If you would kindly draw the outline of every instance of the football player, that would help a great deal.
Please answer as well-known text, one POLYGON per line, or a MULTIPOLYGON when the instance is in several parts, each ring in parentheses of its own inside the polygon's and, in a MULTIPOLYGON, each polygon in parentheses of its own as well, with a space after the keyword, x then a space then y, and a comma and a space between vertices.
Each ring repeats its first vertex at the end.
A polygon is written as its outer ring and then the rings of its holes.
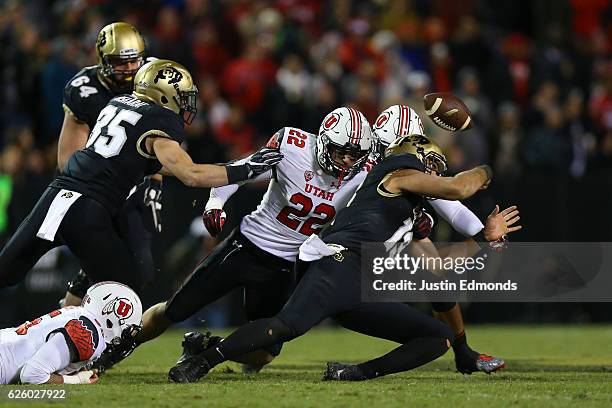
MULTIPOLYGON (((342 107, 333 111, 323 119, 318 136, 295 128, 282 128, 269 141, 269 146, 278 146, 285 158, 270 171, 259 176, 256 180, 270 180, 268 190, 257 209, 243 219, 241 223, 195 270, 182 288, 167 301, 151 307, 144 314, 144 327, 137 340, 140 344, 157 336, 173 323, 184 320, 206 305, 237 287, 244 287, 244 307, 248 320, 272 316, 278 312, 287 300, 294 285, 293 266, 300 246, 312 233, 316 234, 333 219, 337 211, 343 208, 367 175, 367 171, 374 163, 375 155, 367 157, 372 144, 369 125, 361 113, 351 108, 342 107), (355 133, 365 135, 358 138, 361 145, 355 144, 355 133)), ((221 230, 225 217, 222 205, 238 188, 237 184, 211 190, 203 220, 211 235, 216 236, 221 230)), ((281 343, 238 359, 247 365, 242 367, 249 372, 258 371, 280 353, 281 343)), ((189 355, 199 352, 213 340, 200 332, 186 334, 182 359, 189 355)), ((410 120, 406 119, 402 132, 422 132, 423 126, 417 114, 409 108, 410 120)), ((469 228, 466 222, 474 222, 468 216, 453 221, 459 229, 469 228)), ((460 202, 450 202, 444 210, 453 210, 458 206, 465 208, 460 202)), ((108 366, 117 362, 109 356, 104 356, 99 363, 108 358, 108 366)), ((107 368, 100 364, 100 370, 107 368)))
POLYGON ((168 175, 173 175, 189 187, 210 187, 239 182, 261 174, 283 158, 278 149, 264 147, 243 162, 224 165, 195 164, 180 145, 184 138, 184 124, 190 124, 196 113, 197 89, 189 72, 181 65, 169 60, 156 60, 146 64, 136 73, 134 92, 128 95, 117 96, 101 111, 85 148, 74 153, 64 167, 63 172, 51 183, 34 208, 0 253, 0 289, 19 282, 42 255, 52 248, 65 244, 77 256, 83 268, 94 281, 110 279, 128 284, 139 283, 133 271, 139 268, 131 250, 119 236, 114 225, 114 216, 120 211, 131 188, 145 176, 161 172, 168 175))
MULTIPOLYGON (((422 135, 411 135, 402 137, 392 144, 385 159, 373 168, 346 207, 339 211, 332 225, 321 233, 323 240, 313 234, 300 248, 300 255, 317 254, 319 259, 312 262, 287 303, 275 317, 253 321, 241 327, 221 342, 197 355, 186 358, 170 370, 169 379, 175 382, 195 382, 219 363, 299 336, 327 317, 333 317, 344 327, 365 334, 397 342, 402 345, 382 357, 357 365, 329 364, 324 378, 331 380, 364 380, 411 369, 438 358, 450 348, 454 336, 450 328, 433 317, 420 313, 408 305, 399 303, 369 303, 361 301, 360 252, 362 242, 396 242, 411 239, 413 218, 425 197, 459 200, 469 197, 489 184, 492 172, 488 166, 480 166, 452 177, 437 177, 428 173, 440 170, 446 166, 445 157, 439 154, 439 148, 422 135)), ((510 232, 511 225, 517 220, 507 220, 498 213, 488 217, 485 233, 487 240, 493 241, 510 232)))
MULTIPOLYGON (((139 344, 158 336, 172 324, 183 320, 194 314, 203 307, 237 287, 245 288, 244 308, 248 319, 252 320, 275 315, 285 303, 294 286, 293 266, 299 247, 309 235, 318 233, 322 227, 331 221, 338 210, 346 205, 363 178, 358 176, 368 159, 372 146, 371 128, 362 113, 353 108, 341 107, 328 114, 322 122, 318 136, 296 128, 286 127, 275 133, 266 146, 280 150, 285 158, 257 179, 271 180, 268 189, 257 210, 243 219, 242 223, 199 264, 177 292, 171 298, 148 309, 143 318, 143 330, 135 341, 139 344)), ((280 353, 280 343, 240 360, 258 369, 280 353)), ((102 371, 119 360, 108 355, 101 358, 98 367, 102 371), (108 365, 103 365, 104 358, 108 356, 108 365)), ((202 346, 202 337, 198 332, 195 338, 187 338, 185 346, 189 355, 189 342, 200 342, 194 346, 202 346)))
MULTIPOLYGON (((505 367, 505 363, 503 359, 476 352, 468 346, 460 305, 455 302, 432 302, 435 316, 449 325, 452 329, 455 335, 453 346, 457 371, 464 374, 470 374, 476 371, 490 373, 505 367)), ((378 142, 378 155, 383 158, 385 151, 397 138, 406 134, 404 129, 409 129, 414 122, 419 125, 410 133, 424 135, 422 123, 416 112, 406 105, 393 105, 381 112, 374 123, 373 132, 378 142)), ((477 241, 484 241, 482 235, 484 226, 477 217, 465 206, 457 206, 456 202, 444 200, 427 200, 430 206, 460 233, 467 237, 471 237, 477 241)), ((425 211, 415 223, 414 234, 414 240, 427 239, 433 228, 434 218, 425 211)), ((513 206, 506 210, 509 215, 513 215, 513 206)))
POLYGON ((85 368, 87 364, 98 358, 107 345, 140 329, 142 314, 142 306, 139 298, 133 290, 122 284, 114 282, 101 282, 90 287, 81 306, 72 306, 53 311, 45 315, 16 327, 0 330, 0 384, 30 383, 35 384, 91 384, 98 381, 97 373, 85 368))
MULTIPOLYGON (((145 44, 141 35, 135 27, 123 22, 116 22, 106 26, 99 32, 95 47, 98 61, 97 65, 86 67, 79 71, 65 86, 63 98, 64 120, 58 143, 58 167, 61 172, 70 157, 77 150, 85 148, 88 137, 95 124, 100 112, 114 96, 132 92, 134 76, 139 68, 143 65, 145 57, 145 44)), ((151 224, 156 231, 161 231, 161 175, 155 175, 146 178, 130 196, 116 216, 115 221, 119 234, 132 251, 137 260, 138 269, 132 273, 140 275, 140 281, 136 289, 152 279, 154 268, 151 246, 153 236, 151 224), (153 219, 144 221, 146 209, 153 219)), ((92 282, 82 269, 69 284, 63 305, 79 305, 85 292, 92 282)))

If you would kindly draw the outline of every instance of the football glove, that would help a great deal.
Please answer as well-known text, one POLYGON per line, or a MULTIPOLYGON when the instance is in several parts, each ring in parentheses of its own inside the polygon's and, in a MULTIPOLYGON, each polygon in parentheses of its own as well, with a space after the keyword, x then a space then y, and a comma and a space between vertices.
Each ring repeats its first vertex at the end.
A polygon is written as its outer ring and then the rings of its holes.
POLYGON ((161 199, 162 195, 162 183, 157 180, 150 178, 148 187, 146 187, 143 198, 145 207, 149 207, 151 211, 153 222, 154 228, 156 232, 161 232, 162 228, 162 203, 161 199))
POLYGON ((419 240, 429 237, 433 229, 434 225, 434 218, 424 209, 422 209, 420 217, 416 220, 413 229, 413 235, 414 239, 419 240))
POLYGON ((228 177, 228 184, 233 184, 257 177, 259 175, 264 173, 269 170, 283 159, 283 155, 278 148, 263 147, 245 160, 246 162, 239 164, 231 163, 226 166, 228 177))
POLYGON ((226 219, 226 213, 221 209, 209 209, 204 212, 202 216, 204 225, 212 237, 217 237, 222 230, 226 219))

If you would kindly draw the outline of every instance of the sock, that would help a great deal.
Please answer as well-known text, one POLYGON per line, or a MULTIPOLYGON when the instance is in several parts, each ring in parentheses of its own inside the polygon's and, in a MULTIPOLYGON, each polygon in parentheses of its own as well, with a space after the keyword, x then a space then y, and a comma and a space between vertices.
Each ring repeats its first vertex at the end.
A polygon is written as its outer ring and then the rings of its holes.
POLYGON ((291 331, 279 318, 268 318, 253 321, 244 325, 239 328, 217 345, 206 350, 201 354, 207 361, 211 368, 227 360, 230 360, 247 353, 277 344, 291 339, 291 331))
POLYGON ((436 337, 424 337, 412 340, 402 345, 383 356, 358 365, 367 378, 373 378, 389 374, 410 370, 430 362, 443 355, 448 349, 447 339, 436 337))

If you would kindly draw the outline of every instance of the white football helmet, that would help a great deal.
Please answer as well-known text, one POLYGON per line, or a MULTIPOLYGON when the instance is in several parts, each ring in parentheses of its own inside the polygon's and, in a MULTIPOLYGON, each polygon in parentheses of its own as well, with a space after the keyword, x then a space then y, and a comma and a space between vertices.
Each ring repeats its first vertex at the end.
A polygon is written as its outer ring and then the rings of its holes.
POLYGON ((378 154, 382 157, 386 148, 396 139, 402 136, 418 134, 419 135, 425 135, 423 124, 419 116, 413 109, 406 105, 393 105, 384 110, 377 118, 373 127, 374 138, 377 144, 376 149, 378 154))
POLYGON ((82 307, 92 313, 98 320, 102 327, 106 343, 111 344, 119 340, 126 330, 132 331, 140 329, 142 321, 142 304, 137 294, 128 286, 117 282, 109 281, 103 281, 95 284, 89 288, 82 302, 82 307))
POLYGON ((329 174, 344 180, 349 180, 362 169, 372 148, 373 139, 370 125, 363 114, 354 108, 342 107, 334 110, 325 117, 321 124, 315 150, 317 160, 322 169, 329 174), (350 166, 343 164, 339 158, 344 155, 350 155, 356 161, 350 166))

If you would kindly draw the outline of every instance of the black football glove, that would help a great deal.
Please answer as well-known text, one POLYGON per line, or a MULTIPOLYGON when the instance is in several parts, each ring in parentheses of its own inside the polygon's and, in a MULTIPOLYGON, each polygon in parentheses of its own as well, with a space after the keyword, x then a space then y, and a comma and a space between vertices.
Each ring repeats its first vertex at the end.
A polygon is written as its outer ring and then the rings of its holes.
POLYGON ((162 203, 161 199, 162 193, 162 183, 154 179, 150 178, 148 187, 146 187, 143 198, 145 207, 149 207, 151 210, 154 228, 156 232, 161 232, 162 228, 162 221, 161 217, 162 207, 162 203))
POLYGON ((228 164, 226 167, 228 175, 228 184, 233 184, 257 177, 259 175, 264 173, 269 170, 283 159, 283 155, 278 148, 262 147, 262 148, 249 157, 245 163, 239 164, 228 164))
POLYGON ((415 222, 413 228, 413 239, 420 240, 429 237, 433 230, 434 224, 434 218, 424 209, 422 209, 420 216, 415 222))
POLYGON ((226 217, 226 213, 221 209, 209 209, 204 212, 202 216, 204 225, 212 237, 217 237, 222 230, 225 223, 226 217))
POLYGON ((263 147, 252 155, 245 164, 248 168, 248 179, 253 178, 269 170, 273 166, 280 162, 283 158, 283 154, 277 148, 263 147))

